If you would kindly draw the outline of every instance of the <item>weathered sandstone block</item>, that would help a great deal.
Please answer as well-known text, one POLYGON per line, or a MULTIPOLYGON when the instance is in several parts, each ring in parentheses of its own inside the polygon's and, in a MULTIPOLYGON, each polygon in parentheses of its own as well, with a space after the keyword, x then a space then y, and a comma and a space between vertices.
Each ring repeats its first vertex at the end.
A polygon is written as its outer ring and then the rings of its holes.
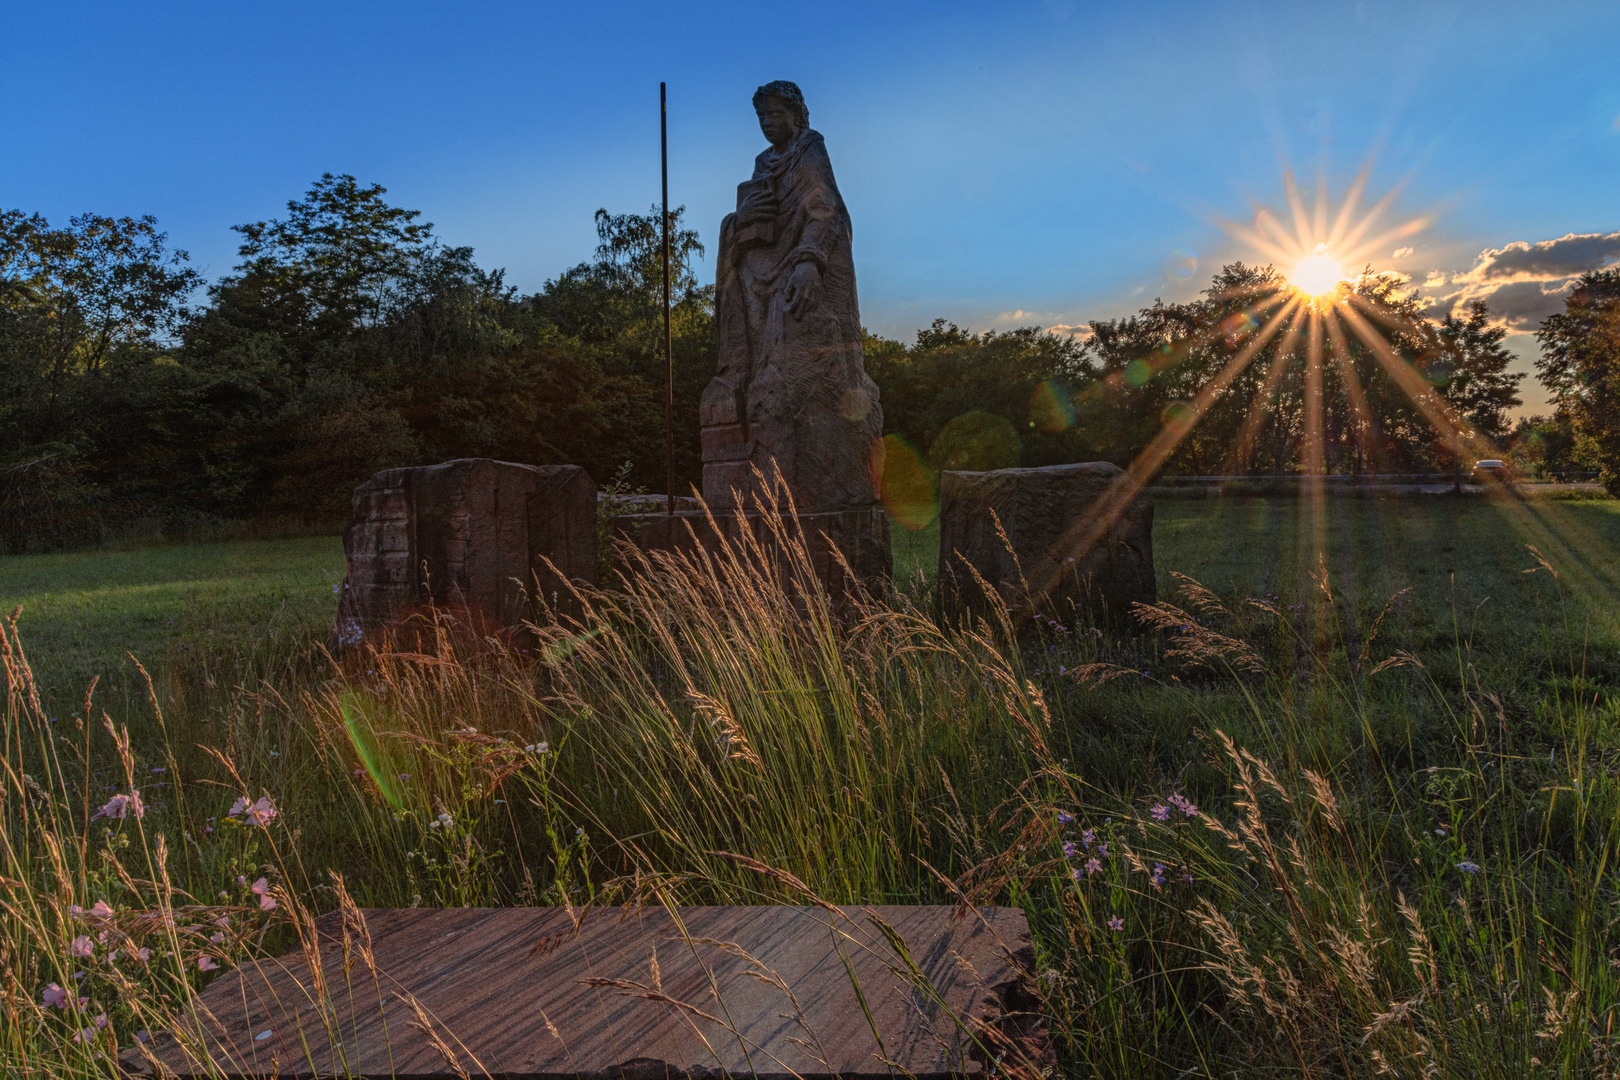
POLYGON ((429 603, 474 614, 491 628, 514 627, 535 616, 537 593, 551 607, 571 610, 570 594, 558 576, 594 583, 597 553, 595 484, 582 468, 569 465, 539 467, 485 459, 459 459, 432 466, 383 470, 354 491, 352 522, 344 534, 347 571, 338 637, 349 644, 429 603))
POLYGON ((1152 551, 1153 502, 1126 473, 1108 462, 977 472, 943 472, 940 487, 941 511, 939 567, 941 585, 971 607, 985 600, 973 571, 998 593, 1011 609, 1023 617, 1038 614, 1071 623, 1080 611, 1092 616, 1128 617, 1132 602, 1154 603, 1156 593, 1152 551))

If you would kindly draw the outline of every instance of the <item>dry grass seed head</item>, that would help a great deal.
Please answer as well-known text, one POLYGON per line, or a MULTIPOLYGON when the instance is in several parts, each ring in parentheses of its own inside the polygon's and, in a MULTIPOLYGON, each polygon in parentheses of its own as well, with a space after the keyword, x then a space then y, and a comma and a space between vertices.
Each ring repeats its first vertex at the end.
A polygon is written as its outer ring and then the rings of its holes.
POLYGON ((1191 607, 1203 614, 1209 616, 1217 615, 1230 617, 1231 612, 1212 591, 1194 578, 1179 572, 1172 572, 1171 576, 1179 582, 1179 591, 1191 607))
POLYGON ((1174 646, 1166 650, 1165 656, 1183 659, 1191 666, 1215 670, 1217 663, 1225 663, 1235 670, 1258 675, 1268 674, 1269 668, 1257 651, 1246 642, 1220 633, 1201 624, 1194 616, 1169 603, 1148 604, 1136 603, 1132 605, 1132 615, 1145 626, 1175 636, 1174 646))
POLYGON ((1302 772, 1307 781, 1312 799, 1324 814, 1330 827, 1343 837, 1344 827, 1337 801, 1327 780, 1312 770, 1305 768, 1302 772))

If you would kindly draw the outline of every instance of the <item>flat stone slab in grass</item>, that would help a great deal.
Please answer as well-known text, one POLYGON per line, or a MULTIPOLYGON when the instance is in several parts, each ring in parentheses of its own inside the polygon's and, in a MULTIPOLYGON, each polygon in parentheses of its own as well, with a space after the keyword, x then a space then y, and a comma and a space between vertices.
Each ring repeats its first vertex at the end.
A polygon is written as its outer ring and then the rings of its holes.
POLYGON ((1050 1065, 1050 1051, 1027 984, 1034 958, 1027 923, 1020 909, 886 906, 829 911, 815 906, 597 909, 576 928, 568 911, 552 908, 366 910, 374 969, 336 912, 316 921, 321 975, 316 980, 304 950, 233 969, 202 991, 202 1026, 180 1042, 162 1036, 156 1054, 182 1078, 211 1074, 183 1045, 204 1042, 223 1076, 452 1077, 462 1068, 471 1077, 628 1080, 731 1076, 884 1078, 986 1075, 986 1061, 1050 1065))

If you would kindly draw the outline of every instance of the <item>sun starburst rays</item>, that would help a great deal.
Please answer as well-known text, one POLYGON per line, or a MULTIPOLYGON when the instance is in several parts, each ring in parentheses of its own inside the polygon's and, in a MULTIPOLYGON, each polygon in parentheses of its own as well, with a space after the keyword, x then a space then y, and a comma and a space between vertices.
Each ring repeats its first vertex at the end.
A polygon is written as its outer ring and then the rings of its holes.
MULTIPOLYGON (((1252 466, 1267 419, 1276 421, 1301 475, 1300 554, 1301 583, 1329 562, 1329 438, 1337 435, 1353 453, 1356 473, 1387 468, 1382 421, 1368 394, 1374 379, 1387 379, 1432 429, 1436 445, 1458 458, 1499 456, 1500 451, 1467 421, 1392 342, 1420 340, 1434 332, 1365 294, 1364 279, 1379 276, 1378 264, 1393 244, 1401 244, 1426 227, 1431 219, 1421 215, 1389 224, 1386 219, 1401 189, 1397 185, 1363 210, 1371 164, 1360 170, 1337 208, 1331 207, 1325 182, 1319 182, 1309 204, 1291 174, 1283 176, 1287 209, 1282 215, 1258 206, 1250 223, 1221 222, 1226 231, 1286 274, 1284 288, 1277 281, 1210 292, 1211 299, 1241 302, 1241 312, 1144 358, 1153 378, 1219 338, 1233 318, 1249 321, 1248 340, 1138 454, 1087 521, 1076 525, 1067 541, 1078 549, 1090 548, 1264 350, 1271 347, 1268 371, 1257 382, 1226 460, 1243 473, 1252 466), (1328 432, 1325 377, 1330 365, 1345 398, 1340 432, 1328 432), (1303 391, 1292 415, 1279 415, 1284 379, 1296 371, 1303 391), (1355 361, 1356 346, 1371 363, 1355 361)), ((1595 554, 1607 549, 1601 539, 1554 504, 1532 505, 1500 491, 1492 499, 1525 542, 1564 561, 1584 583, 1620 599, 1620 567, 1611 568, 1595 554)), ((1036 597, 1056 586, 1054 581, 1037 583, 1036 597)))

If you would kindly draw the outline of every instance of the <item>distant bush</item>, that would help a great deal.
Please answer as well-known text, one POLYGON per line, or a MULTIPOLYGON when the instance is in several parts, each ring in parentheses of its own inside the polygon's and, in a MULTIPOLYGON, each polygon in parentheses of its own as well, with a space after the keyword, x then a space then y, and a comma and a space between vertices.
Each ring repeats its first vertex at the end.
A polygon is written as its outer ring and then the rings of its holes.
POLYGON ((101 540, 101 508, 94 487, 85 480, 81 470, 60 458, 42 457, 0 469, 0 555, 85 546, 101 540))

